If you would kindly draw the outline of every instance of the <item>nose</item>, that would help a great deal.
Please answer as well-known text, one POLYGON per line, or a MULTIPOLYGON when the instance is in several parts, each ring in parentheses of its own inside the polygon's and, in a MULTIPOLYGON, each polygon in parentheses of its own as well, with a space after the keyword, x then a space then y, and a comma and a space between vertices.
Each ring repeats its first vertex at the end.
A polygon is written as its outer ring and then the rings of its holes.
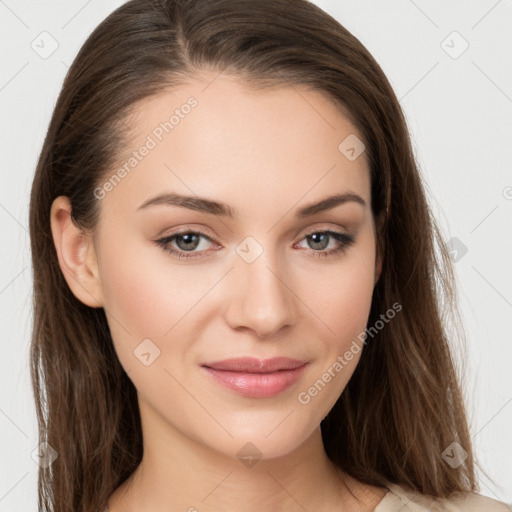
POLYGON ((242 259, 236 261, 234 271, 230 273, 227 285, 231 288, 227 293, 229 302, 226 309, 226 319, 231 328, 239 330, 246 329, 251 330, 257 337, 270 337, 284 327, 291 325, 295 322, 296 314, 296 306, 292 283, 278 269, 274 259, 266 256, 265 250, 262 255, 250 264, 242 259))

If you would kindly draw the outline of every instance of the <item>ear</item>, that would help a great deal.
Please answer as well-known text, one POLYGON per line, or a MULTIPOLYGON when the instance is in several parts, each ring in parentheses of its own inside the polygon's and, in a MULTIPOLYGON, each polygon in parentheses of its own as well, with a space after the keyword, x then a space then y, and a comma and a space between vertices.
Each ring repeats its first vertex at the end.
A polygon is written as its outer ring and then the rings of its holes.
POLYGON ((385 212, 381 212, 376 220, 375 226, 376 248, 375 276, 374 286, 376 285, 380 277, 382 271, 384 251, 384 234, 383 229, 385 218, 385 212))
POLYGON ((96 254, 91 235, 86 233, 75 224, 71 217, 71 204, 68 197, 60 196, 54 200, 51 209, 51 229, 60 267, 67 282, 73 294, 82 302, 91 307, 103 307, 103 294, 98 269, 96 254))

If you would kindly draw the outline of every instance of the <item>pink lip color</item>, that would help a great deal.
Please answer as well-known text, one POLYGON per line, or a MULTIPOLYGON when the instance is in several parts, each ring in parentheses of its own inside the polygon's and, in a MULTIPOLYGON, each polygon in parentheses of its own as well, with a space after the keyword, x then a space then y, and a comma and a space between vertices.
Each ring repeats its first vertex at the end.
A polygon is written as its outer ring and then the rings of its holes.
POLYGON ((298 380, 307 365, 307 362, 286 358, 276 358, 265 360, 260 360, 252 358, 240 358, 202 364, 203 369, 209 374, 220 384, 246 397, 261 398, 274 396, 288 388, 298 380))

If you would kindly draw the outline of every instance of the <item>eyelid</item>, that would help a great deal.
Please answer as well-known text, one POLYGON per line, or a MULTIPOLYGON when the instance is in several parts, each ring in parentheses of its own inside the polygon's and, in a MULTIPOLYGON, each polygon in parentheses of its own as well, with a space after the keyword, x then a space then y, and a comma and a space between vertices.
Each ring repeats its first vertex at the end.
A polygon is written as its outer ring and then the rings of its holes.
POLYGON ((217 235, 211 235, 206 232, 207 231, 209 232, 212 231, 202 225, 198 225, 198 228, 194 225, 190 224, 184 224, 183 226, 178 228, 169 230, 170 229, 165 229, 160 232, 155 238, 161 238, 176 235, 187 233, 191 232, 200 234, 211 239, 217 235))

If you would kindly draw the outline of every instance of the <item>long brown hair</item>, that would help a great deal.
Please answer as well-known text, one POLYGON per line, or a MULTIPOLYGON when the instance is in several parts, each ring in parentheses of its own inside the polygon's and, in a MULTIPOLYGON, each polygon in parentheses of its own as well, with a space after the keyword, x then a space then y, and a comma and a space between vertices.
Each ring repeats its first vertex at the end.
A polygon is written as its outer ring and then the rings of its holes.
POLYGON ((34 287, 34 317, 31 350, 31 371, 41 443, 47 442, 59 456, 49 467, 39 468, 39 510, 57 512, 97 512, 104 509, 112 492, 131 475, 141 461, 143 444, 136 390, 117 359, 103 308, 90 308, 72 294, 60 269, 50 230, 50 208, 58 195, 70 197, 73 223, 85 230, 94 230, 100 207, 93 192, 111 170, 129 132, 125 119, 136 102, 182 82, 202 69, 233 74, 250 87, 302 85, 325 94, 363 135, 371 174, 371 206, 375 218, 384 212, 385 222, 377 237, 379 253, 384 254, 382 273, 375 288, 368 325, 374 325, 392 304, 401 304, 404 309, 366 344, 356 370, 336 404, 320 425, 327 455, 339 468, 363 482, 384 487, 385 482, 407 485, 422 493, 442 498, 458 492, 477 491, 473 454, 460 381, 451 348, 461 333, 452 263, 430 209, 401 107, 383 71, 358 39, 318 7, 304 0, 132 0, 115 10, 93 31, 78 53, 64 81, 41 152, 32 186, 29 215, 34 287), (444 460, 443 452, 455 441, 467 452, 466 460, 455 469, 444 460), (450 334, 447 311, 457 327, 450 334))

